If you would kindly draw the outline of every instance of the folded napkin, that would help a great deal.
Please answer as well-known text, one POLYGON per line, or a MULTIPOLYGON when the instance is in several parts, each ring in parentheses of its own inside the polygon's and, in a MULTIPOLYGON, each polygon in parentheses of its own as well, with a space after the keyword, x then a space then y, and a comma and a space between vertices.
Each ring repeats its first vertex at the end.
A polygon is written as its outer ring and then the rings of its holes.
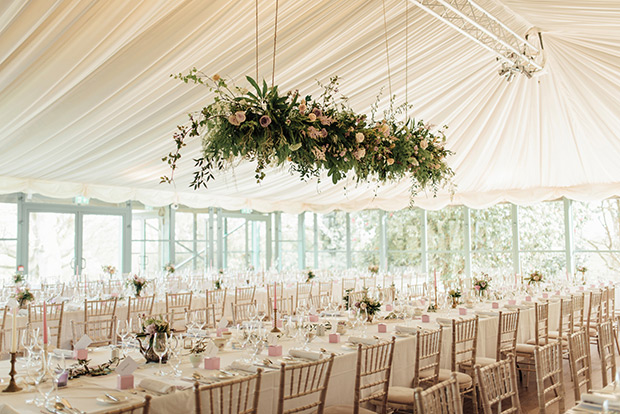
POLYGON ((318 360, 322 357, 320 352, 304 350, 302 349, 292 349, 290 350, 289 351, 289 355, 296 358, 301 358, 311 360, 313 361, 318 360))
POLYGON ((514 305, 506 304, 504 307, 509 310, 516 310, 521 309, 521 306, 519 305, 514 305))
POLYGON ((488 316, 492 317, 494 316, 498 316, 498 314, 497 312, 481 310, 477 310, 479 311, 475 311, 475 314, 481 316, 488 316))
POLYGON ((60 349, 54 349, 53 353, 57 355, 62 356, 65 358, 72 358, 73 356, 73 352, 72 350, 60 349))
POLYGON ((0 414, 19 414, 19 412, 15 410, 11 407, 5 404, 0 404, 0 414))
POLYGON ((416 326, 396 325, 396 329, 395 327, 396 332, 407 333, 414 333, 418 331, 419 329, 420 328, 416 326))
POLYGON ((449 318, 437 317, 436 320, 437 323, 444 326, 451 326, 453 318, 449 318))
POLYGON ((361 337, 351 336, 348 338, 348 342, 354 344, 371 345, 375 345, 379 341, 375 338, 371 337, 361 337))
POLYGON ((139 387, 144 389, 150 391, 162 394, 166 394, 170 393, 175 390, 175 386, 168 383, 164 382, 154 379, 149 378, 145 378, 139 383, 139 387))
POLYGON ((609 409, 620 410, 620 400, 616 399, 616 397, 612 395, 607 396, 585 393, 581 395, 581 401, 585 403, 598 405, 602 405, 605 401, 609 401, 609 409))
POLYGON ((240 361, 234 361, 229 367, 229 369, 234 370, 242 371, 250 373, 256 373, 258 368, 255 366, 251 364, 240 361))
POLYGON ((342 316, 342 313, 339 311, 323 311, 325 312, 321 312, 321 316, 326 317, 338 317, 342 316))

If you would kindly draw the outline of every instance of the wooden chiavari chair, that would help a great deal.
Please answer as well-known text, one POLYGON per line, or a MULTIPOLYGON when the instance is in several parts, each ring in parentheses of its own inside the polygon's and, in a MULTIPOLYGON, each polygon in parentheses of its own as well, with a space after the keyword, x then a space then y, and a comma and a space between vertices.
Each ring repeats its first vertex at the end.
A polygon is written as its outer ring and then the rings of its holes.
POLYGON ((461 378, 457 377, 457 381, 463 381, 458 383, 461 394, 463 397, 467 396, 471 398, 474 414, 478 414, 478 405, 476 384, 475 381, 474 368, 477 358, 476 356, 477 350, 478 328, 479 316, 474 318, 459 320, 452 319, 452 339, 451 362, 451 370, 454 372, 462 372, 461 378))
POLYGON ((185 293, 166 293, 166 313, 174 316, 171 326, 175 331, 183 331, 183 329, 178 327, 184 325, 185 313, 192 309, 192 302, 193 292, 189 292, 185 293))
POLYGON ((356 376, 354 392, 354 399, 352 405, 340 405, 325 407, 324 414, 337 414, 345 412, 352 412, 355 414, 368 414, 376 412, 362 407, 362 404, 371 403, 377 407, 380 413, 387 414, 387 400, 394 349, 395 338, 393 336, 390 341, 368 346, 358 345, 356 371, 356 376))
MULTIPOLYGON (((211 329, 215 329, 217 322, 215 315, 216 310, 214 304, 209 307, 196 309, 187 310, 185 313, 185 318, 186 322, 193 321, 197 325, 195 329, 203 330, 208 328, 211 329)), ((188 329, 187 324, 184 329, 186 330, 188 329)))
POLYGON ((295 305, 295 309, 301 306, 308 306, 310 302, 310 298, 312 294, 312 290, 313 284, 312 282, 298 282, 296 286, 295 305))
MULTIPOLYGON (((13 332, 12 329, 12 323, 7 323, 7 317, 10 313, 13 318, 12 309, 5 305, 3 312, 2 321, 0 327, 0 353, 8 352, 10 351, 13 332)), ((21 339, 27 329, 27 326, 17 326, 17 356, 25 354, 25 348, 23 347, 21 339)))
POLYGON ((328 295, 328 296, 331 302, 333 295, 333 281, 329 281, 325 282, 319 281, 318 284, 318 294, 321 295, 328 295))
POLYGON ((105 319, 111 320, 116 315, 116 311, 118 298, 109 298, 111 299, 94 300, 90 300, 86 299, 84 305, 84 321, 86 322, 94 320, 105 319))
POLYGON ((349 306, 351 309, 355 303, 360 301, 367 295, 367 291, 359 291, 355 292, 349 292, 348 296, 349 298, 349 306))
POLYGON ((493 414, 493 407, 497 405, 497 414, 521 414, 522 412, 519 399, 515 361, 514 357, 511 353, 506 360, 498 361, 490 365, 483 367, 476 365, 476 382, 479 388, 480 398, 484 414, 493 414), (509 400, 510 404, 504 404, 502 403, 509 400), (508 408, 502 409, 503 406, 508 408))
POLYGON ((138 322, 140 315, 152 315, 154 306, 155 294, 150 296, 138 297, 133 298, 128 296, 127 321, 132 321, 132 325, 135 327, 138 327, 138 322))
POLYGON ((563 356, 562 345, 560 341, 556 341, 543 346, 535 346, 534 355, 536 370, 536 380, 540 414, 546 414, 548 408, 553 404, 558 403, 558 413, 564 413, 565 409, 565 396, 563 372, 562 366, 563 356), (552 394, 550 399, 546 396, 552 394), (549 382, 548 386, 544 383, 549 382))
POLYGON ((235 304, 239 304, 248 303, 254 302, 255 298, 255 293, 256 287, 237 287, 235 290, 235 304))
POLYGON ((222 289, 212 290, 206 290, 206 306, 207 308, 212 305, 215 307, 216 317, 219 321, 223 317, 225 313, 225 309, 227 298, 227 288, 222 289))
POLYGON ((251 320, 252 314, 256 309, 256 302, 255 302, 235 304, 237 303, 231 303, 232 316, 233 320, 233 324, 239 324, 243 322, 251 320))
POLYGON ((427 293, 427 287, 426 283, 423 283, 419 284, 411 284, 407 285, 407 291, 410 296, 416 298, 425 297, 427 293))
POLYGON ((568 336, 569 356, 569 360, 573 383, 575 401, 579 400, 582 392, 581 389, 585 385, 585 392, 590 392, 592 388, 591 356, 590 351, 589 336, 583 328, 568 336))
POLYGON ((613 382, 616 374, 616 362, 614 346, 613 329, 611 321, 605 321, 598 325, 597 329, 598 333, 597 335, 598 349, 601 360, 602 383, 604 387, 613 382), (610 378, 608 378, 608 370, 610 373, 610 378))
POLYGON ((41 286, 41 290, 46 293, 47 297, 52 297, 61 296, 64 294, 65 288, 65 283, 51 283, 47 284, 42 282, 41 286))
POLYGON ((584 326, 585 320, 585 293, 584 292, 580 293, 571 295, 573 312, 573 324, 575 330, 575 326, 576 327, 580 328, 584 326))
POLYGON ((72 344, 76 343, 81 339, 83 335, 88 335, 92 342, 90 346, 96 347, 114 344, 116 340, 116 315, 108 319, 92 319, 84 322, 71 320, 72 334, 72 344))
POLYGON ((150 402, 152 397, 146 394, 144 401, 140 403, 130 405, 130 406, 109 410, 101 413, 104 414, 148 414, 150 407, 150 402))
POLYGON ((341 297, 343 298, 347 296, 349 292, 351 292, 355 290, 356 289, 357 279, 353 278, 352 279, 346 278, 342 278, 344 279, 341 279, 342 296, 341 297))
POLYGON ((394 302, 395 298, 396 294, 395 296, 396 291, 394 287, 390 286, 391 287, 380 288, 379 290, 381 298, 384 303, 390 303, 394 302))
POLYGON ((545 345, 549 342, 548 317, 548 303, 537 303, 535 305, 535 336, 533 340, 529 340, 524 344, 517 344, 515 348, 516 365, 521 374, 525 373, 525 380, 524 384, 526 389, 529 387, 529 374, 536 371, 534 352, 537 346, 545 345))
POLYGON ((559 316, 558 331, 549 331, 549 338, 554 339, 561 339, 565 343, 570 335, 574 333, 574 327, 573 320, 574 316, 573 303, 574 303, 572 298, 570 299, 560 299, 560 312, 559 316))
POLYGON ((328 306, 330 302, 330 297, 327 293, 322 295, 316 294, 317 295, 312 295, 310 298, 310 306, 319 312, 325 310, 328 306))
MULTIPOLYGON (((61 342, 64 311, 64 302, 62 303, 46 304, 47 314, 47 320, 50 336, 57 338, 55 347, 60 348, 61 342)), ((28 323, 32 326, 36 326, 42 329, 43 317, 43 305, 31 305, 28 306, 28 323)))
POLYGON ((415 405, 417 413, 432 414, 463 414, 463 410, 461 397, 456 377, 452 376, 451 378, 436 385, 424 391, 420 388, 415 389, 414 393, 415 397, 415 405))
POLYGON ((334 359, 334 355, 314 362, 310 362, 297 365, 290 365, 282 364, 280 370, 280 383, 277 414, 289 414, 311 410, 317 414, 323 414, 324 410, 326 395, 334 359))
POLYGON ((438 329, 431 331, 418 331, 416 334, 416 358, 414 366, 414 375, 411 383, 411 387, 393 386, 389 387, 387 400, 388 408, 396 410, 409 411, 414 407, 414 389, 422 386, 427 387, 436 385, 440 381, 440 377, 450 378, 452 374, 449 370, 440 370, 440 357, 443 326, 438 329))
POLYGON ((394 287, 395 287, 394 278, 394 276, 388 275, 384 275, 383 277, 382 286, 383 288, 394 287))
POLYGON ((489 365, 504 359, 510 354, 514 355, 516 351, 517 340, 517 336, 520 314, 520 310, 512 312, 499 312, 498 323, 498 332, 496 346, 496 357, 494 358, 476 357, 476 364, 483 366, 489 365))
POLYGON ((258 403, 261 385, 262 370, 258 369, 256 374, 251 375, 229 381, 225 381, 213 384, 206 385, 194 384, 195 409, 195 414, 222 414, 226 413, 247 414, 256 414, 258 410, 258 403))
POLYGON ((362 280, 362 287, 365 289, 373 289, 377 287, 377 280, 376 276, 370 276, 368 277, 363 277, 362 280))
POLYGON ((110 295, 117 294, 122 291, 123 288, 122 283, 120 280, 109 280, 107 283, 103 282, 102 286, 102 290, 105 296, 106 295, 110 295))
MULTIPOLYGON (((279 317, 280 318, 285 315, 291 315, 295 313, 294 302, 294 296, 286 297, 283 294, 283 289, 277 292, 276 304, 279 317)), ((270 320, 273 320, 274 303, 272 295, 273 293, 273 284, 267 292, 267 315, 270 320)))
POLYGON ((601 291, 592 291, 590 292, 587 316, 586 321, 586 330, 589 334, 591 339, 590 339, 592 344, 596 344, 598 347, 598 326, 603 322, 602 293, 601 291))

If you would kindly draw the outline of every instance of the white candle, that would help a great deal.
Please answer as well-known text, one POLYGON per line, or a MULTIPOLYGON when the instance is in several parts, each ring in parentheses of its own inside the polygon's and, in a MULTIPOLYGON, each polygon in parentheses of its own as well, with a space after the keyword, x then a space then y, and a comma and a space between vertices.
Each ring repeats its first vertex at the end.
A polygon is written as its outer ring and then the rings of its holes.
POLYGON ((11 349, 11 353, 16 353, 17 351, 17 311, 18 307, 16 305, 13 309, 12 324, 12 336, 11 349))

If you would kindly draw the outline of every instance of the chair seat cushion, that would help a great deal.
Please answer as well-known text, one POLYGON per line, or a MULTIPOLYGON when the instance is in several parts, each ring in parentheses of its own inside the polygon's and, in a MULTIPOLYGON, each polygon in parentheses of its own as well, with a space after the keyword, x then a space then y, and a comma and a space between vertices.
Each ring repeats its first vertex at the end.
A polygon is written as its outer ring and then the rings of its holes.
MULTIPOLYGON (((472 377, 464 373, 460 372, 455 372, 458 385, 461 390, 471 388, 473 384, 472 377)), ((450 379, 452 371, 445 369, 440 369, 439 376, 439 382, 441 382, 450 379)))
MULTIPOLYGON (((388 388, 388 407, 395 409, 407 411, 413 410, 414 402, 414 389, 406 387, 398 386, 394 386, 388 388)), ((381 403, 373 400, 372 403, 376 405, 381 403)))
MULTIPOLYGON (((559 331, 550 331, 549 334, 549 338, 557 339, 559 336, 559 331)), ((562 339, 565 340, 567 340, 568 336, 566 333, 563 333, 562 335, 562 339)))
MULTIPOLYGON (((324 414, 352 414, 354 411, 354 407, 351 405, 337 405, 333 406, 325 407, 324 414)), ((361 414, 375 414, 375 412, 364 408, 360 407, 359 412, 361 414)))
POLYGON ((516 351, 517 353, 526 354, 534 354, 535 345, 529 344, 517 344, 516 347, 516 351))
POLYGON ((490 365, 496 362, 497 362, 495 358, 477 357, 476 360, 476 364, 478 364, 482 366, 485 366, 490 365))

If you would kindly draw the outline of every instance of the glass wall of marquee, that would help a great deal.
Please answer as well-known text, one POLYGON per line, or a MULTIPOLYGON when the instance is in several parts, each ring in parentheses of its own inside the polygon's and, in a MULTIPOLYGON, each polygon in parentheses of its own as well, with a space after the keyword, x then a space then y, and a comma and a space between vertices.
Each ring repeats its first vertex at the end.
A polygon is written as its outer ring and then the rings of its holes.
POLYGON ((299 214, 229 211, 214 208, 190 209, 182 206, 150 207, 136 202, 113 204, 82 198, 62 200, 22 194, 0 196, 0 272, 6 277, 21 268, 36 280, 71 280, 76 274, 98 279, 105 264, 115 266, 120 272, 150 274, 161 272, 165 264, 172 263, 181 271, 196 274, 216 269, 239 270, 362 269, 377 265, 384 271, 410 270, 423 274, 436 272, 446 278, 459 274, 470 276, 482 272, 509 274, 525 274, 538 269, 549 275, 573 275, 577 267, 586 267, 590 273, 606 276, 617 273, 620 268, 620 200, 614 199, 585 203, 565 199, 521 207, 511 204, 500 204, 481 210, 454 205, 438 211, 427 211, 415 208, 392 212, 369 210, 352 213, 337 211, 325 214, 309 212, 299 214))

